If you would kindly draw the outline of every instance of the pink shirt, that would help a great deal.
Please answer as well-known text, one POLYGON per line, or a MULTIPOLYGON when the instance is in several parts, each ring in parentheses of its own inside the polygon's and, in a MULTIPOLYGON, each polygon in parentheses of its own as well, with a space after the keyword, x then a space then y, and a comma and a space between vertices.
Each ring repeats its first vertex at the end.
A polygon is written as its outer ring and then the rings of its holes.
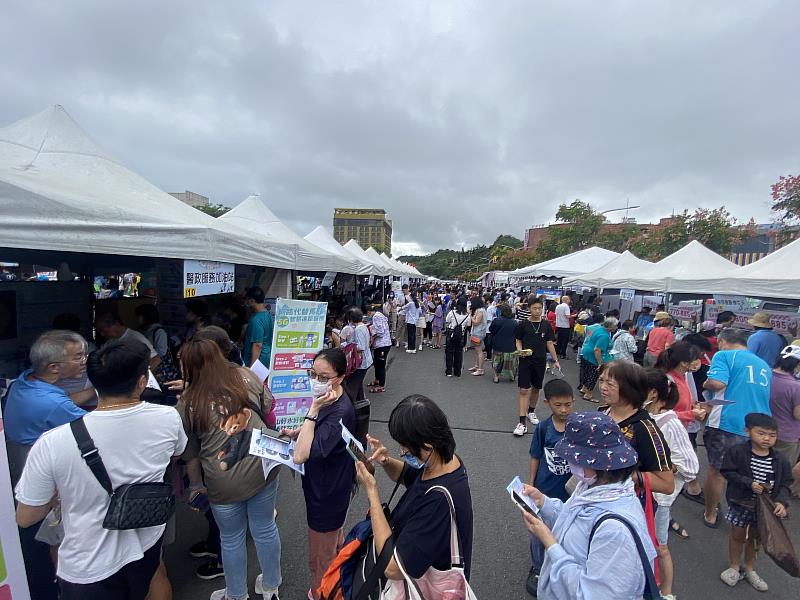
POLYGON ((674 335, 670 327, 654 327, 647 336, 647 353, 652 355, 657 356, 666 349, 666 346, 674 341, 674 335))
POLYGON ((678 391, 679 399, 673 410, 685 428, 694 420, 694 416, 692 412, 693 404, 693 399, 685 375, 671 370, 667 375, 676 387, 678 391))

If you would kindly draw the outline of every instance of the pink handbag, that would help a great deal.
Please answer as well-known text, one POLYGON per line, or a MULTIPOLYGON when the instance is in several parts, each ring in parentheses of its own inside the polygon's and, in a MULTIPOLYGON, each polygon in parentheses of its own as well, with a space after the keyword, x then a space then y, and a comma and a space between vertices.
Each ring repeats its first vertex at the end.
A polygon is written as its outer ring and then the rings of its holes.
POLYGON ((452 497, 447 489, 442 486, 433 486, 425 493, 430 493, 434 490, 445 495, 449 504, 451 527, 451 569, 443 571, 430 567, 421 578, 415 579, 408 575, 396 550, 394 552, 394 558, 404 577, 403 581, 397 580, 389 580, 381 595, 381 600, 478 600, 466 579, 463 567, 463 561, 457 527, 455 509, 452 497))

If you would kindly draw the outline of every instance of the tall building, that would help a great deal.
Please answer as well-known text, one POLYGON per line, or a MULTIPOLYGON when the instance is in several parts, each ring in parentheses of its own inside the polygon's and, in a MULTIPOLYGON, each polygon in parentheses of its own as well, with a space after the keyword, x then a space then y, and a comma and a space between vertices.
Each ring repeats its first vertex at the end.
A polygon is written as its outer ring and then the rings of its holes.
POLYGON ((171 193, 169 194, 182 202, 196 208, 209 205, 209 198, 199 194, 187 190, 187 191, 175 193, 171 193))
POLYGON ((354 208, 335 208, 333 222, 333 236, 341 245, 352 239, 356 240, 362 248, 366 249, 371 246, 378 252, 384 252, 391 256, 392 222, 386 218, 386 213, 385 209, 369 208, 364 209, 354 208))

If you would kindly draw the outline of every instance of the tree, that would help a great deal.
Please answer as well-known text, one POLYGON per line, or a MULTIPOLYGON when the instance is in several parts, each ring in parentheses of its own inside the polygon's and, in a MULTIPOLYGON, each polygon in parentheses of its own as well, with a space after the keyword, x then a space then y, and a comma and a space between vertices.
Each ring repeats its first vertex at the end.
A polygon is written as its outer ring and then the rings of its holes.
POLYGON ((800 220, 800 175, 796 176, 790 175, 788 176, 781 176, 777 182, 771 186, 772 196, 773 201, 772 210, 779 213, 779 219, 785 223, 800 220))
POLYGON ((587 203, 577 199, 570 204, 560 204, 554 220, 564 225, 551 226, 548 230, 546 238, 539 243, 536 250, 536 261, 543 261, 562 256, 589 247, 596 244, 605 218, 597 212, 587 203))
POLYGON ((216 218, 226 213, 231 210, 230 207, 225 206, 221 204, 210 204, 206 205, 195 207, 202 212, 216 218))

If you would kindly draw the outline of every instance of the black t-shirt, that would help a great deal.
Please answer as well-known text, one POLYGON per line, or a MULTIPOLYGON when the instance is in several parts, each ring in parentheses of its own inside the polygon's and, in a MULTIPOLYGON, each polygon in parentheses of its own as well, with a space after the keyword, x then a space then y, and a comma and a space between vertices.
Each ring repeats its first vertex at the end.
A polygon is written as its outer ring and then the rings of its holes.
POLYGON ((463 464, 453 472, 428 480, 421 479, 424 470, 406 468, 403 483, 408 488, 392 513, 392 523, 396 548, 406 570, 411 577, 419 578, 432 566, 439 570, 449 570, 451 566, 450 536, 451 532, 450 513, 447 498, 442 492, 436 490, 428 491, 432 486, 443 486, 450 492, 455 506, 457 529, 465 564, 465 577, 470 578, 473 532, 473 511, 467 474, 463 464))
POLYGON ((672 471, 670 449, 660 430, 646 410, 640 408, 638 412, 618 424, 624 436, 637 453, 639 458, 638 470, 642 472, 649 472, 672 471))
POLYGON ((522 341, 522 349, 533 349, 533 356, 528 358, 538 362, 544 363, 547 355, 547 341, 555 342, 555 336, 552 329, 547 321, 543 320, 536 323, 527 320, 518 322, 515 332, 515 338, 522 341))

